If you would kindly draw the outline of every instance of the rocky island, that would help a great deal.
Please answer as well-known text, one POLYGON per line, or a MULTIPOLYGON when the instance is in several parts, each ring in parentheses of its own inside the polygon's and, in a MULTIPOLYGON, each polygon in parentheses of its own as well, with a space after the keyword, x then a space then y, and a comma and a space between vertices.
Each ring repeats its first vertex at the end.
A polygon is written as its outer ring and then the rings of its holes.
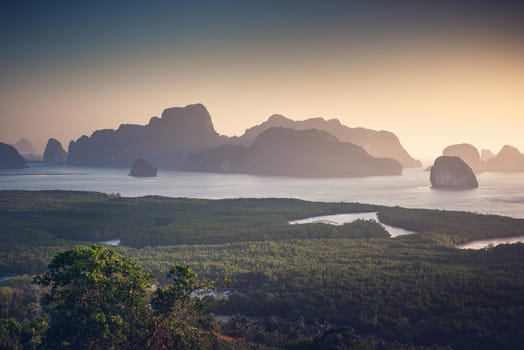
POLYGON ((360 146, 340 141, 334 136, 324 131, 314 129, 306 130, 297 130, 279 127, 273 127, 261 133, 251 146, 225 145, 199 153, 190 157, 183 170, 194 171, 229 173, 241 173, 276 176, 317 177, 357 177, 383 175, 400 175, 402 171, 402 166, 397 160, 389 158, 376 158, 371 156, 360 146))
POLYGON ((445 148, 442 153, 443 156, 451 156, 460 157, 476 174, 480 173, 484 171, 484 164, 481 159, 481 155, 476 147, 470 144, 463 143, 459 144, 451 145, 445 148))
POLYGON ((25 168, 27 167, 25 159, 23 158, 13 146, 4 143, 0 143, 0 169, 14 169, 25 168))
POLYGON ((516 148, 506 144, 496 156, 491 151, 483 149, 481 153, 472 145, 463 143, 449 146, 443 150, 443 156, 456 156, 461 158, 475 173, 490 172, 507 173, 524 172, 524 155, 516 148))
POLYGON ((61 142, 56 139, 50 138, 47 143, 44 153, 43 158, 43 163, 50 165, 65 164, 67 161, 67 153, 63 148, 61 142))
POLYGON ((68 160, 69 165, 126 167, 138 158, 147 159, 160 167, 178 169, 183 165, 189 155, 226 143, 227 137, 219 135, 214 128, 208 110, 201 104, 195 104, 184 107, 178 107, 165 109, 160 117, 152 117, 147 125, 139 125, 123 124, 116 130, 109 129, 96 131, 89 137, 84 135, 77 140, 69 143, 68 160))
POLYGON ((460 157, 454 156, 441 156, 436 159, 433 166, 431 167, 430 178, 431 184, 433 188, 442 189, 449 189, 460 190, 478 188, 478 183, 476 177, 473 171, 460 157))
MULTIPOLYGON (((357 145, 370 156, 377 159, 386 158, 395 160, 404 167, 420 167, 421 163, 409 155, 402 146, 396 135, 387 131, 378 131, 361 128, 348 128, 335 119, 327 120, 320 118, 314 118, 302 121, 294 121, 278 115, 271 116, 266 122, 248 129, 241 137, 229 137, 216 133, 209 112, 201 103, 185 106, 165 109, 160 117, 152 117, 147 125, 137 125, 123 124, 117 129, 96 130, 90 137, 85 135, 70 143, 68 153, 68 165, 126 167, 137 158, 147 159, 162 168, 179 169, 189 167, 193 169, 202 168, 220 168, 224 171, 235 171, 235 164, 229 164, 222 159, 231 152, 236 154, 236 158, 242 158, 240 154, 250 147, 263 132, 274 127, 284 127, 299 131, 315 129, 331 134, 340 142, 357 145), (206 166, 198 166, 194 157, 197 153, 201 159, 207 156, 206 166), (209 159, 217 155, 218 159, 209 159), (188 165, 188 158, 192 158, 188 165)), ((285 150, 285 140, 281 140, 281 147, 285 150)))
POLYGON ((276 114, 269 117, 267 121, 246 130, 244 134, 240 137, 235 137, 231 138, 231 143, 249 147, 262 132, 273 127, 281 127, 299 130, 318 129, 326 132, 338 138, 340 141, 354 144, 362 147, 369 155, 379 158, 393 158, 400 162, 404 168, 422 167, 422 163, 418 160, 411 157, 401 144, 398 138, 394 133, 383 130, 379 131, 360 127, 352 128, 342 124, 338 119, 311 118, 306 120, 296 121, 292 120, 281 115, 276 114))
POLYGON ((498 154, 492 157, 486 161, 485 166, 487 171, 508 173, 515 172, 524 172, 524 155, 517 148, 507 145, 505 145, 498 154))
POLYGON ((140 158, 134 161, 131 168, 129 175, 135 177, 156 177, 157 175, 157 169, 150 163, 144 159, 140 158))

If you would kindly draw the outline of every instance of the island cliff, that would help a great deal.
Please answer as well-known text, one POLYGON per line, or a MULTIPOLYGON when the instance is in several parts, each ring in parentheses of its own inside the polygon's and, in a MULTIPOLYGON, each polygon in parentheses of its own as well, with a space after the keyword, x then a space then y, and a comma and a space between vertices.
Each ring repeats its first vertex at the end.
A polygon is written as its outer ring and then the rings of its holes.
POLYGON ((470 144, 463 143, 459 144, 451 145, 445 148, 442 153, 443 156, 451 156, 460 157, 476 174, 480 173, 484 171, 484 164, 481 159, 481 155, 476 147, 470 144))
POLYGON ((67 154, 63 148, 61 142, 53 138, 50 138, 47 143, 44 153, 43 158, 43 162, 50 165, 63 164, 67 163, 67 154))
MULTIPOLYGON (((283 126, 299 130, 316 129, 325 131, 335 136, 343 142, 359 145, 371 156, 379 158, 392 158, 398 160, 404 167, 419 167, 420 162, 412 158, 403 148, 395 135, 386 131, 377 131, 361 128, 350 128, 343 125, 337 120, 326 120, 318 118, 295 122, 279 115, 271 116, 268 121, 247 130, 243 136, 230 138, 219 134, 215 131, 209 113, 201 103, 187 106, 165 109, 160 118, 154 116, 147 125, 135 125, 123 124, 116 130, 109 129, 96 131, 90 136, 85 135, 70 143, 68 151, 68 163, 72 165, 95 166, 109 166, 126 167, 138 158, 147 159, 161 168, 180 169, 191 155, 207 150, 214 150, 207 153, 207 158, 219 153, 235 152, 232 147, 224 145, 230 144, 249 148, 262 132, 274 126, 283 126), (216 150, 219 145, 225 147, 216 150)), ((226 169, 230 166, 220 160, 222 168, 226 169)), ((206 161, 207 167, 212 162, 206 161)))
POLYGON ((507 145, 506 144, 496 156, 490 150, 482 150, 482 153, 479 153, 478 149, 471 145, 466 143, 448 146, 443 151, 443 156, 453 156, 460 157, 477 174, 485 171, 490 172, 499 172, 503 173, 514 172, 524 172, 524 155, 517 148, 507 145))
POLYGON ((135 177, 156 177, 157 175, 157 169, 151 164, 147 161, 141 158, 139 158, 134 161, 131 167, 131 169, 129 175, 135 177))
POLYGON ((517 148, 507 145, 505 145, 498 154, 491 158, 486 161, 485 165, 486 171, 499 172, 524 172, 524 155, 517 148))
POLYGON ((243 173, 265 175, 307 177, 355 177, 381 175, 398 175, 402 173, 402 166, 398 161, 388 158, 375 158, 368 154, 362 147, 349 143, 341 142, 334 136, 326 132, 314 129, 306 130, 297 130, 286 128, 274 127, 261 132, 251 146, 247 147, 236 145, 224 145, 214 149, 204 151, 190 157, 183 170, 228 173, 243 173))
POLYGON ((402 146, 397 136, 389 131, 379 131, 363 128, 351 128, 342 124, 336 119, 326 120, 322 118, 313 118, 301 121, 295 121, 277 114, 272 116, 266 121, 245 131, 241 137, 232 138, 232 143, 245 146, 250 146, 255 140, 260 133, 272 127, 284 127, 299 130, 316 129, 325 131, 337 137, 340 141, 354 144, 360 146, 372 156, 380 158, 393 158, 400 162, 404 168, 421 167, 421 162, 411 157, 408 153, 402 146))
POLYGON ((0 143, 0 169, 12 169, 25 168, 27 167, 25 159, 23 158, 13 146, 4 143, 0 143))
POLYGON ((68 163, 72 165, 107 166, 117 166, 126 167, 138 158, 144 158, 149 160, 160 167, 169 168, 180 168, 190 154, 202 151, 206 149, 215 147, 226 142, 227 138, 219 135, 214 129, 210 116, 206 108, 201 103, 182 107, 169 108, 164 110, 160 118, 154 116, 146 126, 123 124, 116 130, 103 130, 95 131, 90 137, 84 136, 70 143, 69 150, 68 163))
POLYGON ((476 177, 472 169, 460 157, 454 156, 441 156, 436 159, 433 166, 431 168, 430 177, 430 181, 433 188, 442 189, 453 189, 457 190, 478 188, 478 183, 476 177))

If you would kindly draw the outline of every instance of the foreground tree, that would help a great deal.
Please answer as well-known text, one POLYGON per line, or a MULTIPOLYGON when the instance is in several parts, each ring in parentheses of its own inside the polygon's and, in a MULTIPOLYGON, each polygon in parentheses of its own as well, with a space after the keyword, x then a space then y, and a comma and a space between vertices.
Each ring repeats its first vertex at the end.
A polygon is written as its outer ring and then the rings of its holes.
POLYGON ((78 247, 57 255, 49 265, 48 271, 44 275, 36 277, 35 281, 41 285, 49 288, 49 292, 43 300, 44 306, 50 317, 50 326, 44 343, 47 348, 56 349, 143 349, 148 325, 145 294, 148 284, 148 279, 136 262, 107 248, 98 246, 78 247))
POLYGON ((171 268, 167 277, 168 283, 166 287, 158 289, 152 296, 151 305, 154 314, 152 320, 152 331, 148 339, 148 348, 155 349, 201 349, 212 348, 216 341, 216 337, 212 334, 214 321, 201 315, 208 307, 207 302, 191 295, 199 286, 197 274, 187 266, 175 264, 171 268))

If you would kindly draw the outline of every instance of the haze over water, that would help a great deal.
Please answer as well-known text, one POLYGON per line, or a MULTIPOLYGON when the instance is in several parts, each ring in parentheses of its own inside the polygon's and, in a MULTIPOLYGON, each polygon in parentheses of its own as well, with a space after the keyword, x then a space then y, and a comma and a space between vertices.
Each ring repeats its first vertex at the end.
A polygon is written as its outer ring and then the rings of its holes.
POLYGON ((127 175, 129 169, 119 168, 101 168, 58 166, 53 167, 32 164, 30 168, 19 170, 0 170, 0 190, 14 189, 29 190, 70 190, 97 191, 107 193, 118 193, 123 196, 137 196, 154 195, 174 197, 207 198, 211 199, 230 198, 288 197, 314 201, 330 201, 359 202, 392 206, 398 205, 403 207, 469 211, 524 218, 524 193, 522 189, 522 174, 483 173, 478 175, 479 189, 465 191, 446 191, 430 189, 429 173, 420 169, 405 169, 402 176, 382 176, 362 178, 349 178, 321 179, 202 173, 196 173, 160 170, 157 178, 135 178, 127 175))

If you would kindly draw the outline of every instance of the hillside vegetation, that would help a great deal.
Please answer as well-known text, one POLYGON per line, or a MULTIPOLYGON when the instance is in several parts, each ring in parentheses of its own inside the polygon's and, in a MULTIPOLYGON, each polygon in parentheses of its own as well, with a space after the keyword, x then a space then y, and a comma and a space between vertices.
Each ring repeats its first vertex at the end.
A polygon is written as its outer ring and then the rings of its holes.
MULTIPOLYGON (((134 259, 156 284, 165 285, 166 275, 174 264, 189 265, 203 280, 220 281, 221 286, 231 291, 230 297, 216 302, 207 312, 233 316, 229 322, 213 329, 224 339, 243 339, 246 348, 260 347, 296 349, 412 349, 424 347, 466 349, 514 349, 523 347, 524 307, 524 244, 503 245, 478 251, 456 249, 453 244, 470 240, 524 234, 524 220, 459 212, 379 206, 354 203, 320 203, 288 199, 240 199, 218 200, 178 199, 156 197, 126 198, 96 193, 5 191, 0 194, 1 233, 5 243, 0 248, 0 266, 2 273, 43 273, 54 256, 77 245, 88 245, 99 240, 121 238, 123 245, 113 248, 116 252, 134 259), (377 222, 362 220, 337 227, 324 224, 288 225, 288 220, 329 214, 376 211, 384 223, 418 232, 413 235, 391 238, 377 222)), ((34 287, 24 287, 24 278, 4 282, 4 287, 15 291, 8 312, 1 302, 2 312, 22 323, 28 320, 34 287)))

